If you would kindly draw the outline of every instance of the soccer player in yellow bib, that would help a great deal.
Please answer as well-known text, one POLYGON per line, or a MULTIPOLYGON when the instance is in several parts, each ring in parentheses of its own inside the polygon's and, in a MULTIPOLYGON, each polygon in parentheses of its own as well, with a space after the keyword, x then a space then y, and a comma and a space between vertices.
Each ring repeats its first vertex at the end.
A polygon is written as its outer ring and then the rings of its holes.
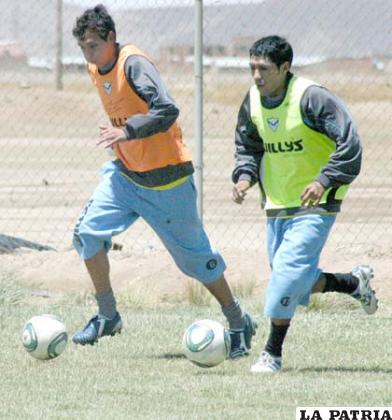
POLYGON ((264 372, 269 373, 281 371, 282 362, 282 346, 292 318, 298 305, 307 305, 311 293, 335 292, 348 294, 360 301, 366 313, 373 314, 377 309, 377 299, 369 283, 374 274, 371 266, 363 265, 355 267, 350 273, 338 274, 323 272, 319 267, 319 258, 349 185, 360 172, 362 149, 355 125, 346 107, 340 99, 323 87, 314 82, 295 75, 290 71, 293 58, 292 46, 283 38, 278 36, 267 36, 255 42, 250 50, 250 68, 254 82, 240 107, 235 135, 236 157, 233 175, 233 200, 240 205, 244 200, 248 189, 258 182, 261 191, 263 204, 267 215, 267 242, 271 273, 266 295, 265 314, 271 319, 270 334, 258 360, 250 369, 255 373, 264 372))
POLYGON ((73 243, 80 256, 84 261, 95 288, 98 312, 73 338, 74 343, 83 345, 96 343, 101 337, 113 335, 120 331, 123 324, 110 283, 108 252, 111 246, 113 236, 124 231, 141 216, 158 235, 180 269, 186 274, 200 281, 218 301, 228 322, 231 339, 230 357, 234 359, 248 354, 257 325, 241 307, 231 290, 224 276, 225 264, 222 257, 211 245, 197 213, 196 192, 192 174, 194 170, 189 152, 182 139, 181 129, 177 121, 179 110, 168 92, 152 60, 135 46, 117 44, 115 25, 112 18, 101 4, 85 11, 77 20, 73 32, 88 64, 88 71, 110 121, 100 126, 98 145, 114 150, 115 159, 104 164, 101 172, 103 179, 83 211, 75 227, 73 243))

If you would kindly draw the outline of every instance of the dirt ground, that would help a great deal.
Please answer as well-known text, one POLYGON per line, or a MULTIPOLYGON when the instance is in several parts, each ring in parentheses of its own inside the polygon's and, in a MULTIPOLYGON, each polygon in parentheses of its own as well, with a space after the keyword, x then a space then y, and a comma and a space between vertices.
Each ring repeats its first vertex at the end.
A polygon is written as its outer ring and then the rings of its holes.
MULTIPOLYGON (((79 213, 99 179, 98 168, 108 156, 94 145, 98 123, 104 118, 99 101, 86 75, 76 74, 66 75, 64 91, 54 92, 50 75, 14 73, 8 77, 5 73, 0 76, 0 101, 6 105, 0 116, 0 211, 0 233, 25 239, 53 247, 58 251, 33 251, 23 248, 11 253, 0 254, 0 275, 13 277, 26 284, 59 293, 89 291, 91 286, 83 265, 70 246, 73 226, 79 213)), ((372 263, 376 273, 374 283, 379 295, 388 298, 392 296, 390 289, 392 252, 392 171, 391 118, 391 64, 382 73, 372 67, 372 63, 350 61, 309 67, 301 70, 303 74, 328 86, 346 100, 357 122, 364 149, 363 171, 352 187, 322 257, 321 266, 328 271, 344 271, 359 263, 372 263)), ((258 193, 255 187, 241 208, 230 201, 231 182, 230 177, 234 155, 233 135, 238 108, 250 83, 249 74, 228 73, 206 73, 204 168, 204 222, 212 241, 225 257, 228 266, 227 277, 234 284, 257 283, 256 292, 263 293, 269 273, 265 247, 264 217, 258 203, 258 193)), ((123 250, 111 253, 113 288, 119 291, 133 291, 147 287, 158 295, 182 293, 188 281, 176 267, 155 237, 143 224, 138 224, 118 239, 124 246, 123 250)), ((190 72, 181 75, 177 72, 175 77, 172 73, 162 74, 181 109, 180 119, 186 141, 194 151, 193 129, 194 115, 193 78, 190 72)))
MULTIPOLYGON (((79 259, 75 251, 34 251, 24 250, 0 255, 0 265, 3 278, 10 277, 30 288, 42 290, 47 296, 71 293, 83 294, 87 292, 92 292, 92 287, 83 263, 79 259)), ((186 292, 190 279, 178 270, 171 258, 165 250, 157 250, 135 254, 123 249, 122 251, 110 251, 112 286, 115 291, 138 295, 142 291, 148 291, 154 301, 161 301, 183 296, 186 292)), ((266 288, 270 271, 264 247, 258 251, 223 250, 222 253, 228 266, 226 273, 227 278, 235 289, 244 289, 247 285, 251 285, 255 296, 263 296, 266 288)), ((360 263, 367 263, 372 265, 375 271, 375 276, 373 283, 381 302, 387 302, 392 300, 392 291, 390 285, 392 280, 391 267, 391 254, 370 255, 366 258, 361 254, 338 252, 327 250, 322 255, 321 266, 325 271, 336 272, 350 271, 353 266, 360 263)))

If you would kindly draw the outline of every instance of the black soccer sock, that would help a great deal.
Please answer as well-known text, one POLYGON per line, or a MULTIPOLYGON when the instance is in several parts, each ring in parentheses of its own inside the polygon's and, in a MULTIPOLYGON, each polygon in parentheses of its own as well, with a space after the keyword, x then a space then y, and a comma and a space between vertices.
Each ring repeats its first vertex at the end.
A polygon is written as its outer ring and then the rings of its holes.
POLYGON ((264 350, 273 356, 278 357, 282 357, 282 349, 284 340, 288 329, 290 325, 277 325, 271 322, 270 333, 264 350))
POLYGON ((359 282, 358 278, 357 278, 350 273, 344 273, 346 274, 338 273, 322 273, 326 280, 325 288, 322 293, 331 292, 336 292, 341 293, 352 294, 358 288, 359 282))

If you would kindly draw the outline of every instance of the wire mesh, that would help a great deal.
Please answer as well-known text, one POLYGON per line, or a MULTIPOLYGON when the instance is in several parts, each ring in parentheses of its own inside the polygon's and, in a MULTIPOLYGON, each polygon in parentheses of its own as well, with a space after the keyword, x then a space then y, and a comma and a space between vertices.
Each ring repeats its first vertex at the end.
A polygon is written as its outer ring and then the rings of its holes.
MULTIPOLYGON (((392 251, 391 195, 391 169, 392 147, 389 140, 391 131, 392 91, 391 85, 392 63, 391 2, 383 0, 294 0, 214 1, 204 1, 204 222, 215 244, 221 248, 258 249, 262 241, 265 218, 260 208, 257 188, 253 188, 245 204, 240 207, 231 201, 231 173, 234 161, 234 131, 239 107, 252 82, 248 66, 248 49, 255 40, 265 35, 278 34, 287 37, 294 47, 294 71, 326 86, 343 98, 354 116, 364 147, 363 171, 351 189, 335 228, 334 247, 368 253, 392 251)), ((97 94, 86 73, 82 55, 71 33, 76 17, 97 2, 78 0, 15 0, 11 3, 0 0, 2 13, 0 29, 0 101, 2 105, 0 116, 1 173, 0 178, 1 233, 39 242, 61 249, 70 247, 73 226, 99 179, 99 167, 109 156, 95 145, 99 123, 106 120, 97 94), (62 49, 60 73, 56 63, 59 45, 62 49)), ((180 119, 186 143, 194 150, 194 1, 152 0, 102 1, 115 19, 119 43, 134 43, 153 58, 168 88, 181 110, 180 119)), ((153 233, 141 220, 122 237, 132 247, 151 250, 162 246, 153 233)))

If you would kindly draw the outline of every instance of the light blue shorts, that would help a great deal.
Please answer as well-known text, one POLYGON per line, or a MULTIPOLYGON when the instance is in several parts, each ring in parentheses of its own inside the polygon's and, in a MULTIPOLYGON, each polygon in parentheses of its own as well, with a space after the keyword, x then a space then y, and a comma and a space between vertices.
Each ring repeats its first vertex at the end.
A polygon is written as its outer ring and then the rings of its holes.
POLYGON ((265 307, 264 312, 266 316, 278 319, 291 319, 298 305, 308 305, 311 291, 320 276, 319 261, 321 252, 325 244, 336 217, 335 215, 322 215, 312 214, 287 219, 269 218, 267 224, 268 253, 272 272, 267 290, 265 307))
POLYGON ((198 215, 196 201, 197 196, 193 176, 180 185, 168 190, 150 190, 138 186, 120 173, 121 163, 114 161, 105 163, 101 171, 103 179, 96 189, 91 199, 83 210, 75 227, 73 242, 74 246, 82 259, 89 259, 103 249, 110 250, 112 242, 112 237, 124 231, 140 217, 144 219, 158 235, 180 269, 187 275, 195 278, 204 283, 211 283, 219 279, 225 270, 226 266, 221 256, 211 245, 198 215))

